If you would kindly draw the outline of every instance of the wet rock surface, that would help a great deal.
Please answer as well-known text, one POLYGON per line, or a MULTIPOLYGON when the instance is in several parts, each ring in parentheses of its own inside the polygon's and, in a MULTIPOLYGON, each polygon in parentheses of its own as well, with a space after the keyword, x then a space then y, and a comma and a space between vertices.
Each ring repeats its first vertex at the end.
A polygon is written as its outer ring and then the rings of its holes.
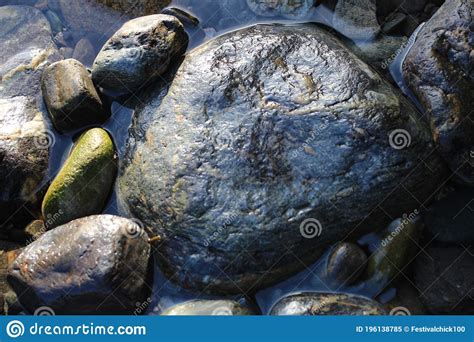
POLYGON ((170 4, 171 0, 142 0, 138 1, 134 0, 97 0, 97 2, 105 5, 113 9, 121 12, 135 17, 154 14, 158 14, 162 9, 170 4))
POLYGON ((474 300, 472 297, 472 291, 474 284, 474 252, 472 247, 466 247, 462 246, 454 247, 442 247, 434 246, 427 249, 425 253, 421 253, 417 258, 414 273, 415 284, 420 291, 420 298, 429 312, 433 314, 474 314, 474 300))
POLYGON ((160 259, 163 270, 182 286, 217 291, 255 290, 301 269, 301 261, 314 262, 328 245, 340 240, 356 227, 354 234, 367 233, 366 227, 380 227, 388 224, 386 213, 396 216, 430 197, 444 173, 444 167, 436 153, 431 153, 429 130, 417 117, 418 113, 383 80, 324 30, 312 25, 300 26, 258 25, 216 38, 189 53, 177 73, 168 91, 155 91, 137 111, 119 181, 119 197, 131 213, 163 236, 160 259), (403 129, 410 134, 410 144, 403 149, 393 148, 389 138, 395 129, 403 129), (303 223, 307 218, 323 228, 319 237, 309 239, 303 223))
POLYGON ((8 282, 17 294, 22 305, 31 313, 40 307, 47 306, 57 314, 115 314, 132 313, 137 301, 142 303, 149 294, 149 289, 147 285, 150 254, 150 248, 144 231, 134 221, 110 215, 101 215, 79 219, 49 231, 24 249, 14 262, 8 276, 8 282))
POLYGON ((303 294, 292 295, 284 298, 274 305, 269 315, 284 316, 307 316, 330 315, 382 315, 386 314, 384 308, 377 302, 366 297, 348 294, 314 293, 301 293, 303 294))
POLYGON ((42 205, 42 214, 46 220, 45 224, 50 229, 68 222, 74 219, 100 213, 104 208, 115 180, 117 169, 117 158, 113 141, 107 132, 100 128, 93 128, 82 134, 78 139, 71 153, 47 190, 42 205))
POLYGON ((51 38, 51 28, 45 16, 39 11, 31 7, 21 6, 0 6, 0 226, 3 233, 13 227, 20 227, 31 219, 32 213, 38 213, 41 199, 40 191, 47 174, 49 149, 52 144, 52 137, 47 128, 47 113, 41 96, 40 81, 44 68, 50 63, 61 59, 51 38))
POLYGON ((42 93, 52 121, 56 129, 60 132, 69 132, 95 124, 100 124, 106 121, 110 115, 110 110, 107 103, 101 99, 91 79, 90 75, 82 63, 74 59, 67 59, 52 64, 45 69, 42 79, 42 93))
POLYGON ((333 20, 334 28, 347 37, 354 40, 369 40, 377 36, 380 31, 380 27, 377 20, 375 0, 339 0, 335 9, 333 20))
POLYGON ((172 16, 159 14, 137 18, 127 22, 108 40, 94 61, 92 76, 95 83, 106 89, 122 93, 131 93, 165 72, 171 63, 176 62, 186 49, 188 42, 188 38, 181 23, 176 17, 172 16))
POLYGON ((252 11, 256 14, 265 17, 273 17, 280 16, 288 18, 303 18, 308 16, 310 11, 317 1, 313 0, 304 0, 300 1, 286 0, 247 0, 247 4, 252 11))
POLYGON ((345 285, 349 285, 355 281, 364 272, 367 260, 367 256, 363 250, 357 245, 353 243, 340 243, 334 247, 329 256, 326 272, 326 276, 331 280, 341 286, 345 285))
POLYGON ((253 315, 257 314, 250 309, 241 305, 238 302, 230 300, 195 300, 176 305, 164 311, 161 315, 168 316, 197 316, 195 315, 204 316, 232 316, 253 315))
POLYGON ((414 45, 408 54, 403 66, 403 73, 409 87, 422 103, 431 126, 433 137, 442 154, 459 178, 470 185, 474 184, 474 162, 471 155, 472 147, 474 143, 474 115, 472 109, 474 105, 474 70, 473 55, 474 37, 472 24, 474 4, 469 0, 448 0, 425 25, 420 32, 414 45))

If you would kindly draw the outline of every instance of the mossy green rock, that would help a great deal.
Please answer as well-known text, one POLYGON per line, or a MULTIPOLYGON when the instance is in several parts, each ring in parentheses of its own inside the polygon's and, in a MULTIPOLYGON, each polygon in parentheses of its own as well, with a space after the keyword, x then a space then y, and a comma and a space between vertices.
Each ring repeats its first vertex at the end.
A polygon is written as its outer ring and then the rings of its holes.
POLYGON ((42 213, 48 229, 64 224, 74 219, 100 213, 103 209, 111 191, 116 175, 117 169, 115 148, 112 139, 104 129, 94 128, 87 131, 81 135, 68 158, 49 188, 42 203, 42 213))
POLYGON ((393 221, 380 235, 380 244, 368 260, 367 264, 366 275, 367 279, 382 287, 394 280, 407 265, 410 261, 414 254, 413 254, 417 247, 417 242, 420 236, 421 228, 420 220, 416 219, 401 218, 393 221))

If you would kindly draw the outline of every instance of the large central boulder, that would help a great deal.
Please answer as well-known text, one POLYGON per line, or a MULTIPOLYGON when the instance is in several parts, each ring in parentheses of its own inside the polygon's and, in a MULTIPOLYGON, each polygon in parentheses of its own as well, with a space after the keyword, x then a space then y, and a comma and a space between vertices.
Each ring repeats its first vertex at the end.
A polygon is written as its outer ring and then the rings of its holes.
POLYGON ((349 233, 360 234, 384 227, 393 217, 419 207, 441 183, 445 168, 431 145, 429 130, 418 118, 419 113, 387 83, 323 29, 312 25, 302 26, 258 25, 224 35, 199 47, 188 54, 168 88, 154 91, 136 112, 119 181, 119 194, 125 208, 163 237, 158 258, 164 272, 185 287, 218 292, 252 291, 272 283, 301 269, 318 258, 328 245, 345 238, 349 233))

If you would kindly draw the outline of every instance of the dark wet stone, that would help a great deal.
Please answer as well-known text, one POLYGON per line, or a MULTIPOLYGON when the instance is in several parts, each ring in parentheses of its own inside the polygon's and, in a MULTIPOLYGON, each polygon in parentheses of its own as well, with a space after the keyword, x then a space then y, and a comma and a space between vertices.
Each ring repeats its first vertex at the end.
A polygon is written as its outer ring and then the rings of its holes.
POLYGON ((394 288, 387 291, 394 292, 393 297, 383 305, 385 306, 387 312, 391 315, 425 315, 426 311, 420 299, 418 291, 405 279, 400 279, 400 283, 394 288))
POLYGON ((188 37, 180 21, 174 16, 159 14, 134 19, 127 22, 108 40, 94 61, 92 76, 94 83, 108 90, 123 93, 129 93, 141 88, 144 84, 162 74, 166 71, 171 63, 176 62, 186 49, 188 42, 188 37))
POLYGON ((420 291, 420 297, 426 308, 432 314, 474 314, 474 300, 472 296, 472 290, 474 286, 474 251, 472 247, 460 247, 430 247, 418 255, 415 265, 414 273, 415 285, 420 291))
POLYGON ((404 22, 407 17, 407 15, 403 13, 397 12, 395 12, 385 19, 385 20, 382 26, 382 31, 387 34, 389 34, 397 31, 398 29, 404 22))
POLYGON ((270 315, 283 316, 307 316, 330 315, 382 315, 386 314, 385 310, 378 302, 362 296, 341 293, 337 294, 327 293, 302 293, 285 297, 275 304, 271 310, 270 315))
POLYGON ((403 72, 406 82, 413 93, 417 96, 424 108, 432 130, 432 135, 442 154, 459 179, 470 185, 474 185, 474 159, 471 153, 474 145, 474 92, 474 49, 473 19, 474 3, 470 0, 448 0, 422 29, 418 35, 414 45, 404 61, 403 72))
POLYGON ((299 1, 289 0, 247 0, 247 4, 252 11, 256 14, 260 16, 267 17, 274 17, 281 16, 287 18, 294 19, 298 19, 303 18, 309 16, 311 10, 315 4, 315 0, 303 0, 299 1))
POLYGON ((132 313, 137 302, 143 302, 149 294, 148 280, 149 273, 150 249, 145 232, 134 222, 124 218, 108 215, 99 215, 76 220, 47 232, 37 240, 26 247, 14 262, 8 276, 8 281, 13 289, 19 296, 19 301, 31 313, 41 306, 47 306, 57 314, 115 314, 132 313))
POLYGON ((164 272, 185 287, 227 292, 259 289, 302 269, 301 261, 314 262, 326 248, 344 238, 351 230, 354 235, 364 234, 372 227, 383 227, 389 223, 386 212, 395 217, 416 207, 430 196, 443 179, 444 167, 436 153, 431 153, 429 129, 417 119, 418 113, 407 101, 398 97, 396 91, 327 32, 313 25, 301 26, 258 25, 219 37, 190 52, 179 69, 168 93, 158 86, 137 110, 119 180, 118 193, 124 207, 163 237, 160 247, 160 259, 164 272), (396 129, 404 129, 411 134, 411 144, 401 151, 390 146, 389 135, 396 129), (305 230, 318 220, 322 229, 320 236, 307 239, 305 230))
POLYGON ((253 315, 257 314, 248 308, 243 306, 237 302, 232 300, 194 300, 176 305, 164 311, 161 315, 168 316, 232 316, 253 315))
POLYGON ((81 62, 74 59, 68 59, 51 64, 46 68, 42 78, 42 93, 52 121, 56 129, 61 132, 70 132, 90 125, 103 123, 110 117, 110 109, 107 103, 104 103, 98 93, 92 81, 89 73, 81 62))
POLYGON ((367 260, 367 255, 357 244, 344 242, 336 245, 329 255, 326 271, 326 276, 340 286, 349 285, 357 280, 358 277, 364 272, 367 260))
POLYGON ((51 38, 51 30, 48 21, 40 11, 31 7, 21 6, 0 6, 0 226, 3 233, 12 228, 23 228, 38 213, 42 187, 46 180, 50 147, 54 142, 54 138, 47 128, 47 114, 41 94, 40 81, 44 68, 50 63, 58 60, 60 56, 51 38))
POLYGON ((17 301, 16 296, 7 282, 7 273, 9 268, 12 264, 16 258, 19 253, 20 245, 7 241, 0 241, 0 315, 5 314, 5 315, 19 312, 21 309, 17 301))
POLYGON ((474 242, 474 231, 473 227, 474 217, 474 189, 470 188, 452 192, 448 194, 437 202, 430 206, 423 216, 426 227, 425 233, 427 240, 435 239, 440 242, 453 243, 457 244, 462 243, 470 243, 474 242))
POLYGON ((161 9, 162 9, 170 4, 171 0, 142 0, 138 1, 134 0, 96 0, 97 2, 105 5, 113 9, 135 17, 160 13, 161 9))
POLYGON ((92 66, 93 63, 96 56, 95 50, 93 45, 92 44, 89 39, 85 38, 79 40, 76 45, 73 52, 73 58, 79 61, 85 65, 88 66, 92 66))
POLYGON ((376 11, 375 0, 339 0, 335 9, 333 20, 333 27, 348 38, 355 40, 366 40, 373 39, 380 31, 380 27, 377 20, 376 11))
POLYGON ((422 230, 422 226, 418 211, 407 217, 395 220, 383 231, 377 234, 380 242, 367 261, 366 278, 372 283, 372 287, 376 287, 381 290, 397 278, 403 271, 407 269, 407 263, 411 261, 417 251, 419 238, 422 230))

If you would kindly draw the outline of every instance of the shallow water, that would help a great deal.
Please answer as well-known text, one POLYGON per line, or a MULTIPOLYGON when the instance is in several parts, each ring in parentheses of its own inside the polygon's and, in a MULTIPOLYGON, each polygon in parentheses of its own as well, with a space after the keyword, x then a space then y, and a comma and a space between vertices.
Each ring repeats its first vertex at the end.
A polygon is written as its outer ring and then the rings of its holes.
MULTIPOLYGON (((180 8, 193 14, 200 22, 197 27, 190 23, 184 23, 190 38, 189 50, 218 35, 241 27, 257 23, 270 22, 287 24, 315 22, 331 27, 332 10, 325 2, 310 11, 306 17, 293 20, 280 17, 269 18, 259 17, 252 13, 243 0, 227 0, 221 1, 199 0, 174 0, 171 6, 180 8)), ((318 291, 343 291, 375 297, 379 291, 369 283, 362 283, 356 286, 345 288, 332 287, 325 281, 323 271, 329 249, 323 257, 306 270, 277 285, 259 292, 254 299, 264 314, 268 312, 272 305, 280 298, 290 293, 309 290, 318 291)), ((210 297, 205 295, 185 291, 170 283, 156 268, 152 300, 151 304, 146 304, 146 309, 142 309, 143 303, 137 303, 137 309, 151 313, 156 313, 172 305, 186 300, 210 297)), ((82 37, 88 37, 97 53, 106 39, 110 37, 119 26, 130 18, 124 15, 120 15, 108 9, 94 6, 88 9, 84 8, 78 15, 94 16, 99 23, 104 17, 110 17, 115 20, 115 24, 98 32, 96 27, 81 32, 77 30, 73 32, 73 41, 69 46, 73 48, 78 39, 82 37)), ((120 160, 125 152, 127 134, 133 111, 115 100, 112 104, 112 116, 103 126, 112 136, 116 145, 120 160)), ((55 141, 51 151, 50 170, 51 179, 57 173, 65 160, 79 132, 66 135, 60 135, 54 132, 55 141)), ((111 196, 104 213, 127 216, 120 208, 114 191, 111 196)), ((400 71, 400 67, 406 52, 399 54, 391 69, 397 83, 403 85, 400 71)), ((372 235, 363 238, 359 241, 361 245, 373 248, 379 241, 372 235)), ((388 289, 380 298, 386 301, 395 295, 395 289, 388 289)), ((57 13, 63 21, 64 26, 71 31, 71 26, 60 13, 57 13)), ((84 2, 84 7, 90 6, 88 2, 84 2)), ((83 63, 90 67, 86 60, 82 60, 83 63)))

